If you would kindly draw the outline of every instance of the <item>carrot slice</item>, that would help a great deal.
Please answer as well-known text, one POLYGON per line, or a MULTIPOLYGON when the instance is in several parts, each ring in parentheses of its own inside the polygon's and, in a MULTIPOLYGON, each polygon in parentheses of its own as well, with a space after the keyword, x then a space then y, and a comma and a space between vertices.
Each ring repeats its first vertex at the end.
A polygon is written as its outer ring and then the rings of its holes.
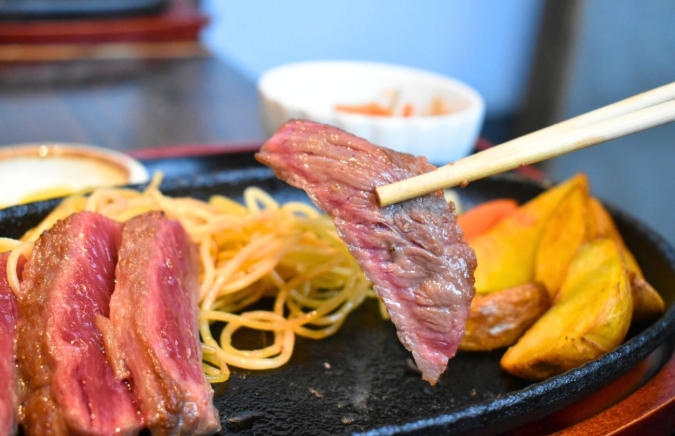
POLYGON ((366 103, 368 104, 350 106, 348 105, 339 105, 335 106, 335 110, 339 112, 368 115, 375 116, 392 116, 392 111, 390 108, 384 107, 376 103, 366 103))
POLYGON ((403 107, 401 116, 402 115, 404 117, 410 117, 414 115, 414 107, 410 102, 403 107))
POLYGON ((514 200, 510 199, 497 199, 482 204, 466 212, 458 217, 458 223, 460 227, 464 232, 465 239, 469 241, 479 236, 515 211, 518 207, 518 203, 514 200))

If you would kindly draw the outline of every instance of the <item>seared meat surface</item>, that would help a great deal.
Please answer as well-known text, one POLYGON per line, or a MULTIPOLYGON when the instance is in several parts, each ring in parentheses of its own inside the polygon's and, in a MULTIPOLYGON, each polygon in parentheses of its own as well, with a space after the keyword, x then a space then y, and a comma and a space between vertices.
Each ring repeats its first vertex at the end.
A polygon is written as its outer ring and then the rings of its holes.
MULTIPOLYGON (((0 435, 15 435, 17 430, 17 399, 16 386, 17 378, 16 372, 15 353, 16 327, 18 315, 16 299, 10 287, 6 272, 8 259, 10 252, 0 254, 0 435)), ((19 278, 21 275, 25 260, 22 256, 17 265, 19 278)))
POLYGON ((117 368, 120 374, 129 373, 128 379, 139 400, 145 424, 155 435, 189 434, 193 435, 212 434, 220 428, 218 413, 212 404, 213 390, 203 374, 197 320, 197 302, 199 290, 197 248, 179 223, 169 220, 161 212, 149 212, 125 222, 116 274, 117 282, 111 303, 111 318, 116 346, 120 351, 126 368, 117 368))
POLYGON ((101 215, 88 212, 80 212, 58 222, 49 230, 44 232, 35 244, 33 252, 25 266, 19 299, 19 312, 17 354, 21 378, 26 390, 23 402, 23 422, 26 435, 55 435, 78 434, 94 435, 135 434, 140 430, 141 424, 127 384, 116 378, 104 350, 103 336, 96 324, 97 317, 108 317, 110 299, 114 288, 115 272, 122 225, 101 215))

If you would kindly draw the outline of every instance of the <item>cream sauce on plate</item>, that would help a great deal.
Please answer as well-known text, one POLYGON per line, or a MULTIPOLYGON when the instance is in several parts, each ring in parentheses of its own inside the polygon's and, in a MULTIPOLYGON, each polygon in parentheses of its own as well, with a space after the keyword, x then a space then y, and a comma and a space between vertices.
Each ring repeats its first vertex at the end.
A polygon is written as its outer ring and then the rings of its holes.
POLYGON ((54 197, 62 196, 97 187, 123 185, 128 182, 128 175, 124 169, 110 162, 82 156, 62 156, 22 156, 10 157, 0 160, 0 208, 54 197))

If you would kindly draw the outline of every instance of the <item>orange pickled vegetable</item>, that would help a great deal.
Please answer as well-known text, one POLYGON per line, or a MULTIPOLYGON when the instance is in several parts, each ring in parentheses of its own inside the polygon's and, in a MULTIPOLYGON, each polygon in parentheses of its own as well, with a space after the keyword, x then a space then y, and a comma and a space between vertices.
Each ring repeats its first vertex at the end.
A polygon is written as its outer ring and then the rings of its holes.
MULTIPOLYGON (((402 106, 399 112, 396 108, 398 100, 398 92, 394 91, 387 91, 382 94, 391 99, 390 103, 387 107, 376 102, 372 102, 359 105, 335 105, 335 111, 339 112, 374 116, 393 117, 393 116, 410 117, 414 116, 416 111, 415 106, 411 103, 407 103, 402 106)), ((434 97, 426 110, 420 113, 422 116, 432 116, 445 115, 453 112, 446 104, 441 97, 434 97)))
POLYGON ((350 106, 348 105, 337 105, 335 108, 336 111, 350 113, 367 115, 376 116, 392 116, 393 114, 391 108, 385 107, 377 103, 366 103, 368 104, 350 106))
POLYGON ((460 228, 464 231, 465 240, 469 241, 481 235, 505 218, 512 214, 518 208, 518 204, 515 200, 509 199, 497 199, 481 204, 457 217, 460 228))
POLYGON ((426 112, 426 115, 434 116, 439 115, 444 115, 448 114, 452 112, 446 105, 442 98, 438 97, 435 97, 430 104, 426 112))

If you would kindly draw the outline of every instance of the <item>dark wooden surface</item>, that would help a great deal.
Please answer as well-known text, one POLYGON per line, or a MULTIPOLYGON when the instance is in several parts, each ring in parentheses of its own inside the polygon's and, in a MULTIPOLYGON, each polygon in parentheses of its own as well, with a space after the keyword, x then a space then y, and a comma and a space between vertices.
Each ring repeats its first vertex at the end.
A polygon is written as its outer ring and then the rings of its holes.
POLYGON ((146 61, 141 60, 81 61, 44 64, 0 64, 0 145, 28 142, 58 141, 87 143, 124 150, 163 146, 173 144, 199 143, 203 144, 262 139, 258 121, 256 89, 255 84, 234 68, 212 57, 193 59, 146 61))

